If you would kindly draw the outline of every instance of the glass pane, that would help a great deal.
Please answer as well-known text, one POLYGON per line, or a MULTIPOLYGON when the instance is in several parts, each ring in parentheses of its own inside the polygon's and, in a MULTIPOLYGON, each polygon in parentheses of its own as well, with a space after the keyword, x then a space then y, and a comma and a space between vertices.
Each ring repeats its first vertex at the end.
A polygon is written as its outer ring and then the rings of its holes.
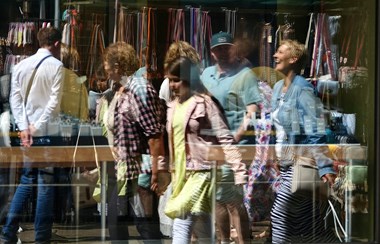
POLYGON ((1 241, 35 241, 76 242, 139 241, 227 243, 270 242, 376 242, 378 176, 376 158, 375 90, 377 49, 376 21, 377 1, 297 1, 293 0, 195 1, 107 1, 26 1, 2 1, 0 5, 4 10, 0 18, 0 130, 0 222, 2 226, 1 241), (53 25, 58 32, 43 32, 53 25), (45 57, 35 73, 36 65, 45 57))

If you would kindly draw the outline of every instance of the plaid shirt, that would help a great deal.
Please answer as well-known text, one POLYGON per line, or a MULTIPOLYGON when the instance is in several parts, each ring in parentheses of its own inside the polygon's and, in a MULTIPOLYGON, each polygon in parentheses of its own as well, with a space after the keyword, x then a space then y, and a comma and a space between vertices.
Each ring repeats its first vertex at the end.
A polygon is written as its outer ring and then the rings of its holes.
MULTIPOLYGON (((116 163, 121 162, 126 162, 125 177, 126 180, 135 179, 141 171, 141 154, 149 154, 148 139, 152 136, 162 133, 164 128, 163 119, 165 111, 159 98, 157 93, 152 85, 145 79, 131 76, 129 79, 116 105, 114 116, 114 144, 116 155, 116 163)), ((150 173, 152 169, 146 169, 144 173, 150 173)))

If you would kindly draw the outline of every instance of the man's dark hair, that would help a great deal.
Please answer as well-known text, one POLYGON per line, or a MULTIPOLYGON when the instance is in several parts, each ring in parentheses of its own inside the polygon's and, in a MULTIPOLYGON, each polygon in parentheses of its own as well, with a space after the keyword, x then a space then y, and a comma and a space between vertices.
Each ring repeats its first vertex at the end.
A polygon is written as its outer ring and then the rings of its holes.
POLYGON ((38 33, 37 36, 37 38, 39 42, 40 47, 49 46, 53 46, 57 41, 61 41, 62 37, 62 36, 61 32, 57 29, 53 27, 48 27, 44 28, 41 28, 38 33))

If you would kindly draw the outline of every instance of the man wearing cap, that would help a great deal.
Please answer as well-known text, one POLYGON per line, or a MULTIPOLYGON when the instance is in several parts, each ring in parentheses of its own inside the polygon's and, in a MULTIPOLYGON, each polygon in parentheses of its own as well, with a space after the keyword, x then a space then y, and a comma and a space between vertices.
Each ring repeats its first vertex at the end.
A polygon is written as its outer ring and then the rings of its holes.
POLYGON ((257 105, 261 100, 257 79, 255 75, 250 68, 246 67, 237 56, 232 36, 228 33, 224 32, 220 32, 212 36, 211 45, 211 53, 212 57, 215 61, 215 65, 206 68, 202 74, 202 80, 207 89, 216 97, 223 107, 231 130, 234 134, 235 140, 241 144, 249 144, 245 135, 245 127, 242 122, 254 115, 257 110, 257 105))
MULTIPOLYGON (((251 137, 247 136, 247 125, 250 120, 255 114, 258 108, 257 104, 261 101, 260 93, 256 76, 239 58, 234 45, 232 36, 224 31, 213 35, 211 41, 211 56, 215 61, 215 65, 206 68, 203 72, 201 78, 205 86, 211 93, 219 101, 223 108, 231 131, 234 135, 236 141, 240 144, 250 144, 255 142, 251 137)), ((217 202, 216 207, 216 212, 217 224, 221 234, 222 243, 229 241, 230 235, 230 226, 228 220, 229 216, 232 217, 231 221, 236 230, 237 234, 238 243, 245 243, 249 241, 250 237, 250 227, 247 212, 243 203, 243 187, 235 186, 232 171, 228 166, 223 166, 218 179, 221 183, 218 187, 216 197, 217 202)))

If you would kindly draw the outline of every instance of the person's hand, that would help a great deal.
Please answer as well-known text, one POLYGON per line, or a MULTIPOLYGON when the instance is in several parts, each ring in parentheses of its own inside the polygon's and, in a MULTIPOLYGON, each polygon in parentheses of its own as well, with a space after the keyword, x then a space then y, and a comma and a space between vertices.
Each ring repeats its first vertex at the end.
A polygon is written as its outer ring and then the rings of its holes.
POLYGON ((29 129, 28 129, 21 131, 19 135, 20 136, 21 144, 22 146, 26 147, 30 147, 33 143, 32 137, 30 133, 29 129))
POLYGON ((158 173, 152 173, 151 180, 151 191, 156 192, 157 192, 158 186, 158 173))
POLYGON ((159 182, 158 194, 161 195, 165 192, 168 186, 171 182, 171 173, 166 171, 164 172, 159 172, 158 176, 159 176, 158 182, 159 182))
POLYGON ((242 127, 242 128, 245 132, 247 130, 249 125, 251 121, 251 117, 247 112, 243 118, 242 127))
POLYGON ((279 162, 275 161, 277 162, 275 162, 272 164, 273 168, 274 170, 275 168, 275 172, 278 174, 276 175, 280 175, 281 170, 280 172, 280 166, 279 162))
POLYGON ((32 124, 30 125, 29 126, 29 131, 31 136, 33 136, 35 134, 36 130, 37 130, 33 124, 32 124))
POLYGON ((326 174, 321 177, 322 181, 326 183, 327 181, 330 187, 332 187, 333 186, 335 182, 336 176, 335 174, 326 174))
POLYGON ((243 196, 244 194, 244 186, 248 183, 238 183, 240 184, 235 184, 235 188, 234 191, 235 191, 239 194, 243 196))
POLYGON ((159 171, 157 174, 152 174, 151 185, 151 190, 155 192, 156 192, 157 195, 162 195, 166 190, 171 181, 171 174, 168 172, 159 171))

